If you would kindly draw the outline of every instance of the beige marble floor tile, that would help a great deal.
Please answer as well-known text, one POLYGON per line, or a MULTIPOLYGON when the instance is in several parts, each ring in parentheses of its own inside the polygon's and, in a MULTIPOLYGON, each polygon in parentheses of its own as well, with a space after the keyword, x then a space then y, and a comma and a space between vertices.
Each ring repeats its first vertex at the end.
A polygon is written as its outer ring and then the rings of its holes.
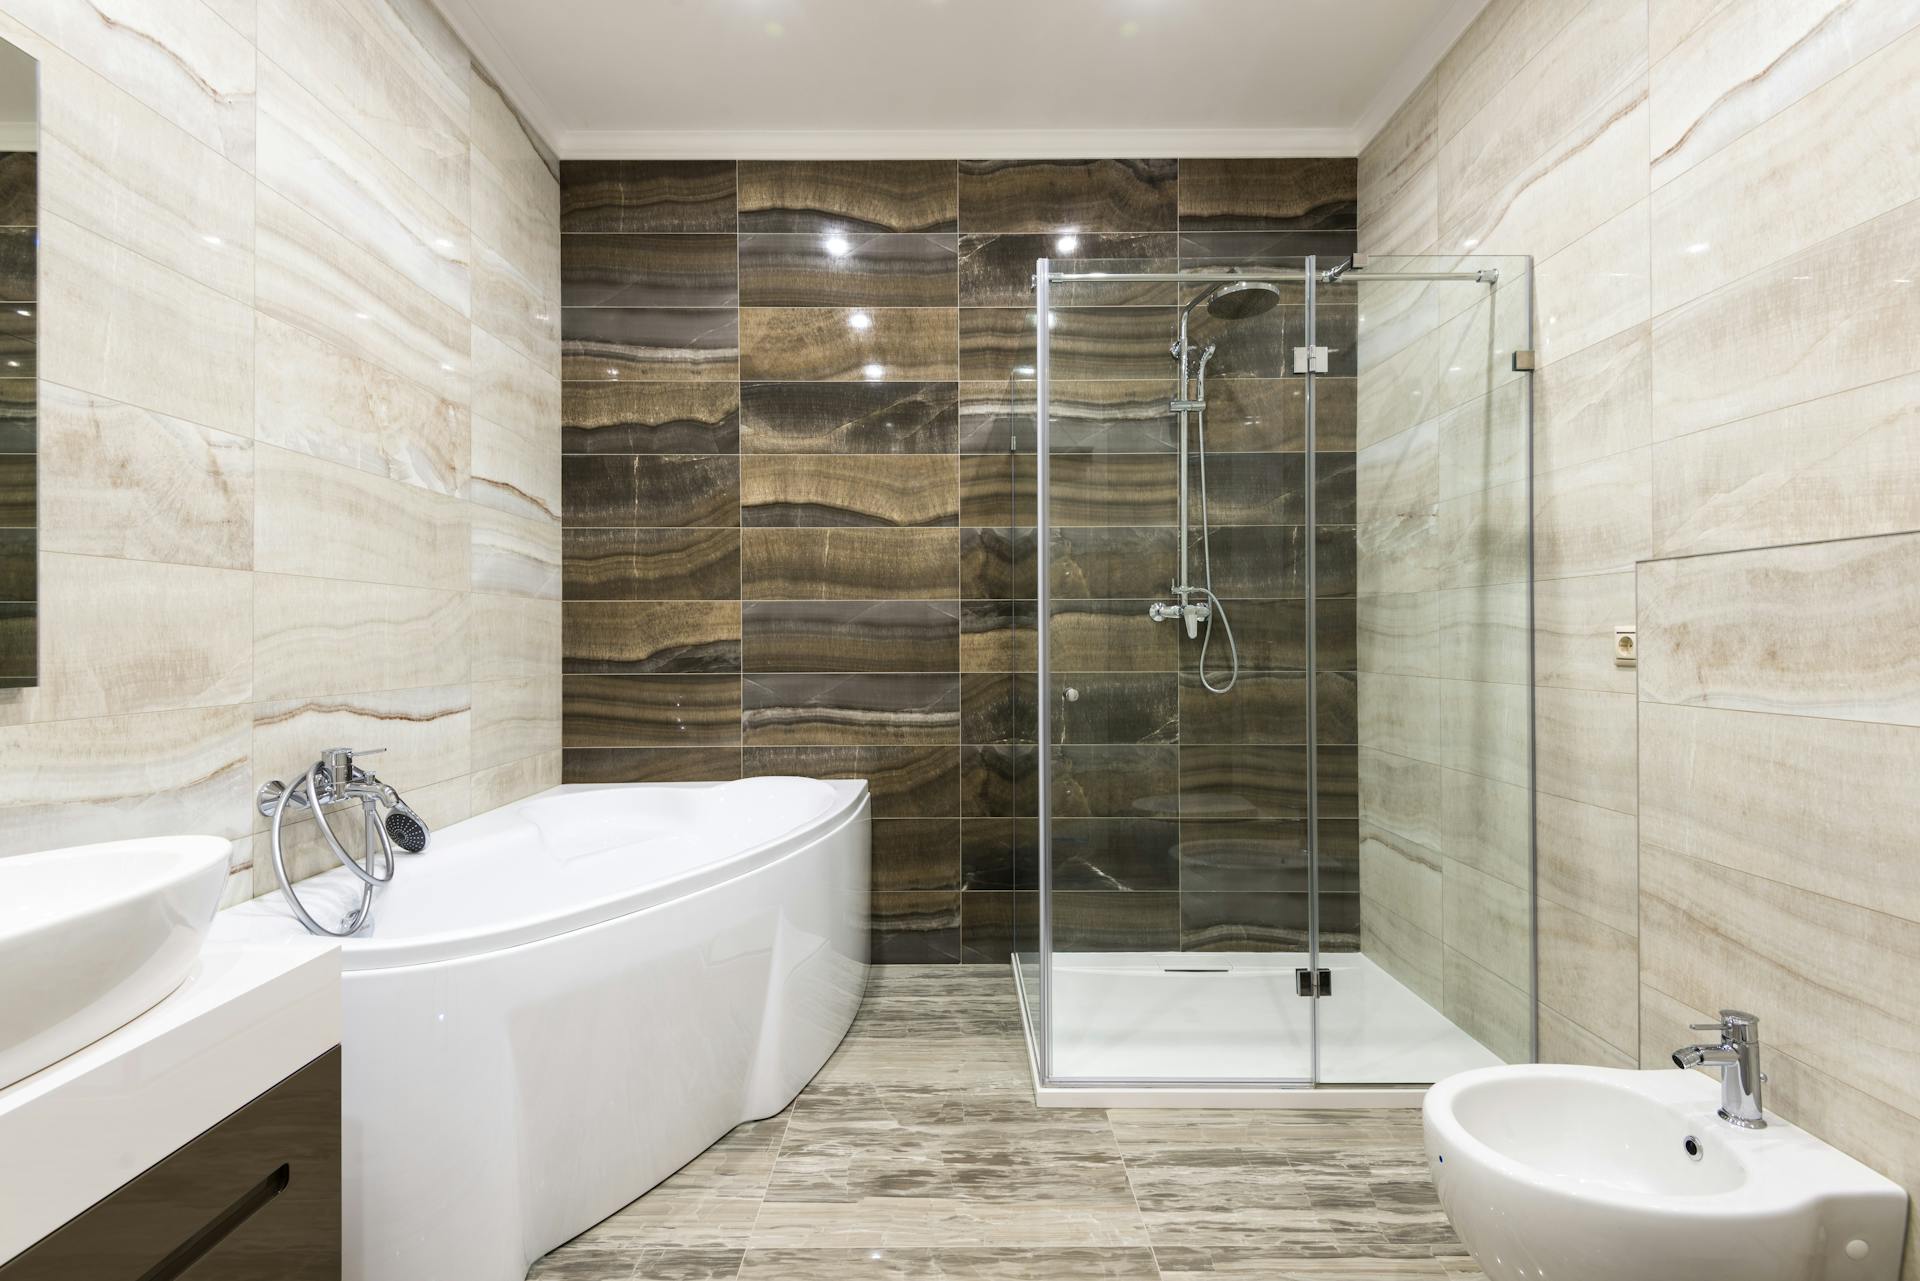
POLYGON ((743 1281, 1022 1281, 1159 1281, 1152 1250, 1145 1247, 1077 1247, 1037 1248, 982 1247, 978 1248, 818 1249, 754 1249, 747 1251, 738 1271, 743 1281))

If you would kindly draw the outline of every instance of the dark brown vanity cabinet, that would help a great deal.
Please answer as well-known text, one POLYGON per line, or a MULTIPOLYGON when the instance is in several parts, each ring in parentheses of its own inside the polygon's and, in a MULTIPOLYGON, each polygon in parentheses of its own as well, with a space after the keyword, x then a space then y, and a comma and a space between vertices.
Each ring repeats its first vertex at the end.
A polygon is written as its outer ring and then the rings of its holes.
POLYGON ((340 1052, 337 1046, 0 1268, 0 1281, 336 1281, 341 1274, 340 1052))

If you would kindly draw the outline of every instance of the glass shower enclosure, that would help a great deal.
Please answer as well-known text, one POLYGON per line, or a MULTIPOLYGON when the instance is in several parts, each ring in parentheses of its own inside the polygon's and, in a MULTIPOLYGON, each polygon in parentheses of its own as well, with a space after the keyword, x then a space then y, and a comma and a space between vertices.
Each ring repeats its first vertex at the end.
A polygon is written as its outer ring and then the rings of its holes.
POLYGON ((1037 261, 1033 379, 1014 390, 1028 432, 1035 503, 1031 776, 1017 788, 1034 819, 1012 957, 1036 1072, 1044 1091, 1143 1091, 1422 1085, 1458 1070, 1533 1057, 1534 949, 1531 550, 1531 260, 1488 256, 1288 258, 1251 254, 1232 260, 1037 261))

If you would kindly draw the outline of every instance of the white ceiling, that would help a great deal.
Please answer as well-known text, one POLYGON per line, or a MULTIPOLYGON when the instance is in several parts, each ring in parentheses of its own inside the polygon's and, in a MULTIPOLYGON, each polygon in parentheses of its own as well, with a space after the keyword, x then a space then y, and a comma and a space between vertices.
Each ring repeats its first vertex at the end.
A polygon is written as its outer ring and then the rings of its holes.
POLYGON ((1436 63, 1486 0, 437 0, 442 10, 535 128, 562 157, 952 157, 1355 154, 1436 63))

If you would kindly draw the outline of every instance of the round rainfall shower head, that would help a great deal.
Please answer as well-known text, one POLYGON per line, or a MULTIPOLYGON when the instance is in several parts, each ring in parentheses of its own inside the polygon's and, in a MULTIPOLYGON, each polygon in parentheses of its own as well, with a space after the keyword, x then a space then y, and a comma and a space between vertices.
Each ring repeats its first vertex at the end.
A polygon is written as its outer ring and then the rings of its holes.
POLYGON ((1270 310, 1281 301, 1281 294, 1273 284, 1264 281, 1248 280, 1229 283, 1216 290, 1206 300, 1207 309, 1213 317, 1228 320, 1240 320, 1255 317, 1270 310))

